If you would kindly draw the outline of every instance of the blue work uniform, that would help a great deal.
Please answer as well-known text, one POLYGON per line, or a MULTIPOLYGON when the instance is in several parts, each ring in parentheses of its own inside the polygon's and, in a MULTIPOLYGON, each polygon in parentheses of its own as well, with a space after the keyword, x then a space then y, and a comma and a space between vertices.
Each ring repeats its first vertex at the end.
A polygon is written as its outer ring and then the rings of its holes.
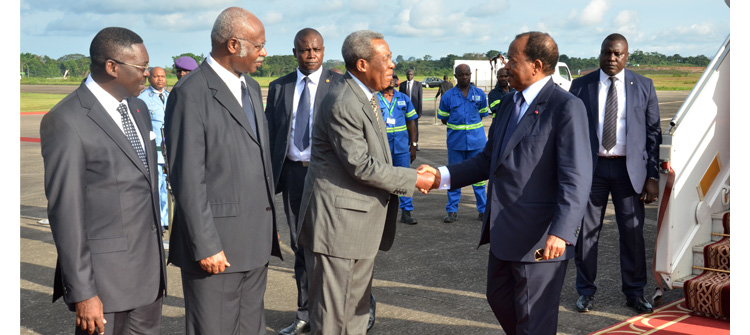
POLYGON ((505 96, 510 94, 511 98, 513 93, 517 92, 511 87, 509 87, 509 92, 505 92, 500 86, 498 82, 493 90, 492 89, 488 95, 488 99, 490 111, 494 120, 499 109, 500 103, 505 96))
POLYGON ((155 91, 150 85, 137 97, 145 102, 148 107, 152 123, 152 128, 155 135, 155 141, 157 149, 157 157, 159 168, 157 169, 159 193, 161 223, 163 227, 167 228, 169 223, 168 214, 168 196, 166 176, 164 172, 164 166, 165 162, 161 151, 162 135, 161 130, 164 124, 164 120, 166 103, 169 93, 165 88, 162 92, 155 91), (163 94, 163 101, 158 95, 163 94))
MULTIPOLYGON (((489 110, 485 93, 477 87, 470 85, 466 97, 457 85, 443 94, 439 105, 438 118, 442 120, 447 120, 447 144, 449 164, 455 164, 475 156, 484 149, 487 139, 481 118, 488 116, 489 110)), ((473 185, 478 213, 484 213, 486 205, 486 193, 485 189, 486 181, 484 181, 473 185)), ((448 201, 446 208, 447 213, 457 212, 461 194, 461 189, 448 190, 448 201)))
MULTIPOLYGON (((409 147, 409 138, 406 123, 408 121, 415 120, 419 117, 409 97, 405 94, 394 90, 392 101, 388 102, 379 92, 377 94, 383 118, 386 124, 387 135, 393 163, 394 166, 401 167, 409 167, 411 163, 409 147)), ((399 196, 400 202, 400 208, 405 211, 413 211, 412 197, 399 196)))

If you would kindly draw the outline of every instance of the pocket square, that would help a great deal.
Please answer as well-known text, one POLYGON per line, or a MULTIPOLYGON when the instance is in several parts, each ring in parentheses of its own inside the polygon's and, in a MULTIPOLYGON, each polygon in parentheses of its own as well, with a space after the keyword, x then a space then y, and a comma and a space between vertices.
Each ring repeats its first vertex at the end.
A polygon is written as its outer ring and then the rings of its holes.
POLYGON ((152 141, 156 139, 156 134, 152 131, 150 131, 150 140, 152 140, 152 141))

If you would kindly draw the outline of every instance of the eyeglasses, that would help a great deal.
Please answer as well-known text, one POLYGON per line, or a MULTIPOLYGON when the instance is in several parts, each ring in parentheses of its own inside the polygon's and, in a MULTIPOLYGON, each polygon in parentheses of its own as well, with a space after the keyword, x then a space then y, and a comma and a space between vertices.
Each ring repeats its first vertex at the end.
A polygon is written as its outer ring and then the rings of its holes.
POLYGON ((131 66, 142 71, 143 73, 147 72, 149 68, 149 64, 144 65, 146 66, 132 64, 123 62, 113 59, 110 58, 110 60, 122 65, 126 65, 131 66))
POLYGON ((235 37, 236 39, 249 42, 255 46, 256 50, 259 51, 263 50, 265 46, 266 42, 261 43, 263 44, 258 44, 252 41, 245 39, 237 37, 235 37))

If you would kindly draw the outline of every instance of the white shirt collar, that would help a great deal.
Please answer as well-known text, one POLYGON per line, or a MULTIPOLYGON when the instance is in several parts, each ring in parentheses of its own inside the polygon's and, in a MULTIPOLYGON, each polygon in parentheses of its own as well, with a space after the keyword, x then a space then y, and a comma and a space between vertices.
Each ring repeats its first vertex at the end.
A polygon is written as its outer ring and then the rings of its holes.
POLYGON ((355 76, 352 74, 351 76, 363 91, 365 94, 368 100, 371 100, 374 92, 372 91, 365 85, 355 76))
POLYGON ((116 111, 120 103, 124 103, 127 107, 127 103, 126 99, 121 101, 117 101, 111 94, 103 89, 89 74, 85 82, 85 84, 89 90, 93 93, 95 97, 105 109, 107 111, 116 111))
MULTIPOLYGON (((599 71, 600 75, 600 82, 605 83, 608 81, 610 76, 605 73, 604 72, 604 71, 600 69, 599 71)), ((624 69, 618 73, 613 77, 615 77, 622 83, 624 83, 624 76, 625 72, 624 69)))
MULTIPOLYGON (((322 71, 323 67, 321 66, 319 69, 311 73, 311 74, 307 76, 310 80, 310 84, 317 85, 319 82, 322 75, 322 71)), ((297 79, 296 83, 298 86, 302 82, 305 75, 300 71, 298 66, 297 71, 297 79)))
POLYGON ((242 75, 238 77, 232 72, 231 72, 225 68, 220 64, 210 55, 206 58, 206 61, 217 74, 220 78, 227 86, 236 98, 241 107, 242 105, 242 100, 241 83, 245 82, 245 78, 242 75))
MULTIPOLYGON (((533 101, 539 93, 551 78, 551 75, 543 78, 532 84, 521 92, 525 100, 525 105, 530 106, 533 101)), ((518 101, 514 97, 514 101, 518 101)))

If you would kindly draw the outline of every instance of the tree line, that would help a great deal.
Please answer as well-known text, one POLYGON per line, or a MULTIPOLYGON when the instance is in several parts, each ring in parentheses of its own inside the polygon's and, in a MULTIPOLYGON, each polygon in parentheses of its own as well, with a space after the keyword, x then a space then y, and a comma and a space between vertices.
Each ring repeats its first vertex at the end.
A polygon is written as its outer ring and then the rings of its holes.
MULTIPOLYGON (((20 71, 23 76, 30 77, 55 78, 63 76, 68 70, 68 76, 81 77, 88 75, 90 58, 81 54, 69 54, 56 59, 51 58, 45 55, 36 55, 29 53, 20 53, 20 71)), ((434 60, 429 54, 420 59, 413 57, 405 58, 399 54, 394 60, 396 73, 405 73, 407 69, 411 69, 421 76, 436 76, 451 75, 453 71, 453 64, 456 59, 477 60, 488 60, 502 53, 497 50, 490 50, 485 53, 465 53, 461 56, 452 54, 434 60)), ((645 52, 638 49, 629 54, 629 66, 689 66, 704 67, 709 64, 710 59, 703 55, 684 57, 678 54, 669 56, 656 52, 645 52)), ((295 70, 297 65, 294 55, 274 55, 266 57, 263 64, 254 75, 261 77, 278 77, 295 70)), ((597 57, 584 58, 572 57, 563 54, 559 56, 561 62, 565 62, 573 72, 579 70, 584 71, 599 68, 599 61, 597 57)), ((345 63, 341 60, 329 59, 324 62, 323 66, 327 68, 337 68, 343 72, 345 63)), ((195 59, 198 64, 206 57, 202 54, 185 53, 171 57, 174 59, 184 56, 189 56, 195 59)), ((168 75, 174 75, 173 64, 164 68, 168 75)))

